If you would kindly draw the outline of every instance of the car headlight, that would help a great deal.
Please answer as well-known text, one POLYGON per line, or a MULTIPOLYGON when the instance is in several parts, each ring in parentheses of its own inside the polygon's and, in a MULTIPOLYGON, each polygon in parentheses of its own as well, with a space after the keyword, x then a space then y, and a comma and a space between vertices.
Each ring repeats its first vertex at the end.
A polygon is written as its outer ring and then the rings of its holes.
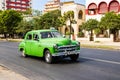
POLYGON ((54 45, 53 46, 54 50, 57 51, 58 51, 58 45, 56 44, 54 45))
POLYGON ((80 46, 80 42, 78 42, 77 45, 80 46))
POLYGON ((80 49, 80 42, 77 42, 76 48, 77 50, 80 49))

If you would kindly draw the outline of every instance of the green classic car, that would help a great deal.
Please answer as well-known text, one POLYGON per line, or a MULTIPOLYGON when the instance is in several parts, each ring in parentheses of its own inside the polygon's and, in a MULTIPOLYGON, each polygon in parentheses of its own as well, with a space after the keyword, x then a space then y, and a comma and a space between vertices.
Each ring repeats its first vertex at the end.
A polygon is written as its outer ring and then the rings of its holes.
POLYGON ((52 63, 55 57, 70 57, 71 59, 71 60, 75 61, 79 58, 80 46, 80 42, 71 40, 62 36, 57 30, 50 29, 48 30, 35 30, 27 32, 24 39, 19 45, 19 51, 23 52, 22 53, 23 58, 24 57, 31 56, 44 57, 46 62, 48 63, 52 63))

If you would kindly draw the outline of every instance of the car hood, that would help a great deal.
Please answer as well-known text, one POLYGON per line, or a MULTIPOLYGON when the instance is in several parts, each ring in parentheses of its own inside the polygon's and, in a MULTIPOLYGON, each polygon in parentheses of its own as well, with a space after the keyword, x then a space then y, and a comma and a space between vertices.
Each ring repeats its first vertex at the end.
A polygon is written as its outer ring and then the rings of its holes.
POLYGON ((65 45, 70 45, 71 44, 71 40, 66 38, 49 38, 41 40, 43 43, 52 44, 56 44, 60 46, 65 45))

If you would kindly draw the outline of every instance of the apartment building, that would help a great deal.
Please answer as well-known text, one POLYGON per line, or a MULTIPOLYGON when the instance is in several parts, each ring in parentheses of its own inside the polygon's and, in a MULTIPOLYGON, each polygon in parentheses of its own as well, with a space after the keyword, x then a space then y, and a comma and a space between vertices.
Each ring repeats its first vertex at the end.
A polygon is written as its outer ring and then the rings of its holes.
POLYGON ((5 10, 5 4, 6 6, 5 0, 0 0, 0 10, 5 10))
POLYGON ((49 0, 45 5, 44 13, 48 12, 53 10, 60 9, 60 3, 61 5, 60 0, 49 0))
POLYGON ((20 11, 25 11, 30 8, 31 8, 32 4, 31 6, 32 0, 0 0, 0 10, 11 10, 9 9, 20 11))

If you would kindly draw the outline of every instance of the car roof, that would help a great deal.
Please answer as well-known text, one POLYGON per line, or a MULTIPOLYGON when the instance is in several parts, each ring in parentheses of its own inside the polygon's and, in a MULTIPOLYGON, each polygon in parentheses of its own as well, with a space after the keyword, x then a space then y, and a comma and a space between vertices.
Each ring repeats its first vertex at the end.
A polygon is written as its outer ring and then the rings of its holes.
POLYGON ((51 29, 45 29, 43 30, 34 30, 27 32, 30 33, 41 32, 47 32, 54 31, 58 31, 54 29, 55 30, 51 29))

